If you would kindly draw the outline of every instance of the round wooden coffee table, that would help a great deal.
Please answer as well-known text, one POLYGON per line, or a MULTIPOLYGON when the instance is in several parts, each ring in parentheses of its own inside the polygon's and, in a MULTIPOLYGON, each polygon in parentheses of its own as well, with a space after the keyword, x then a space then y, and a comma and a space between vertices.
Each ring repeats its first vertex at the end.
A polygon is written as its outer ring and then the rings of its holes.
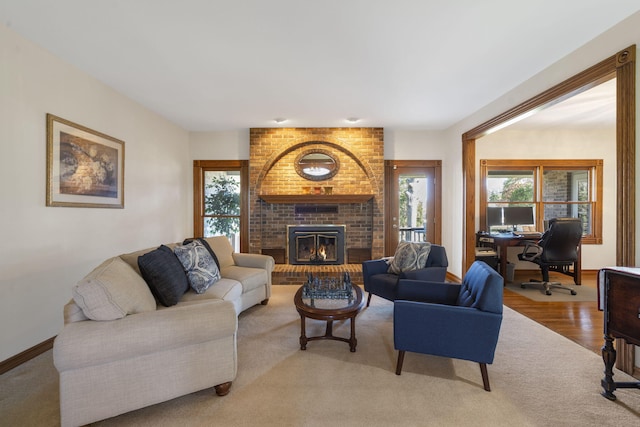
POLYGON ((363 292, 359 286, 353 284, 352 288, 353 296, 352 300, 346 299, 321 299, 317 298, 312 301, 309 298, 303 297, 303 287, 299 288, 294 297, 294 302, 301 319, 301 327, 300 346, 301 350, 306 350, 307 341, 328 339, 341 341, 349 343, 351 353, 356 351, 357 340, 355 334, 355 317, 360 311, 363 305, 363 292), (306 336, 305 318, 327 321, 325 335, 310 337, 306 336), (333 321, 349 319, 351 328, 350 338, 337 337, 333 335, 333 321))

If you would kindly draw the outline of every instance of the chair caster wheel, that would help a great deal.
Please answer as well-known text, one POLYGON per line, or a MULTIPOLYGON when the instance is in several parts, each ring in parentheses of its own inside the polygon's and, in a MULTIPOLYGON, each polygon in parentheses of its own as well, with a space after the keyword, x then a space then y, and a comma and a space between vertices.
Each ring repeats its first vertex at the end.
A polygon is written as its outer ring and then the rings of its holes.
POLYGON ((552 292, 548 290, 544 293, 546 293, 546 295, 552 295, 552 292))
POLYGON ((576 291, 572 290, 571 291, 571 295, 575 295, 578 293, 576 291))

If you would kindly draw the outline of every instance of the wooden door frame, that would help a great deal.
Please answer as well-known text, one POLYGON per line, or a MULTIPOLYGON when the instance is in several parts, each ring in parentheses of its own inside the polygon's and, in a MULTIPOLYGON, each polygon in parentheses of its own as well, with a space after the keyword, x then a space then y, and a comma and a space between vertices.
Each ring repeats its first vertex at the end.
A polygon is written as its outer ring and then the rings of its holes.
POLYGON ((201 218, 204 212, 204 205, 203 201, 204 189, 204 172, 207 170, 240 170, 241 179, 240 200, 240 252, 248 252, 249 243, 249 160, 194 160, 193 165, 193 190, 194 204, 193 217, 194 237, 203 237, 204 233, 203 226, 201 222, 201 218))
MULTIPOLYGON (((465 207, 463 218, 463 232, 462 271, 466 271, 475 258, 475 238, 476 226, 475 219, 476 197, 475 183, 476 177, 476 140, 480 138, 499 125, 503 125, 527 112, 559 101, 615 77, 617 86, 616 151, 617 182, 616 205, 617 212, 616 223, 616 262, 618 266, 635 266, 635 227, 636 223, 635 204, 635 132, 636 122, 635 93, 636 79, 635 64, 636 46, 633 45, 513 108, 466 132, 462 136, 463 176, 463 203, 465 207)), ((618 367, 628 373, 632 373, 634 362, 633 347, 619 340, 622 345, 618 354, 618 367)))
MULTIPOLYGON (((432 243, 441 244, 442 236, 442 172, 442 160, 384 160, 385 179, 385 190, 384 200, 385 206, 390 207, 392 195, 390 189, 393 188, 393 172, 396 167, 434 168, 435 187, 434 192, 435 203, 434 208, 434 237, 432 243)), ((390 209, 385 209, 385 252, 385 256, 392 256, 395 248, 389 248, 387 242, 390 242, 391 234, 396 231, 392 227, 392 221, 390 221, 390 209)))

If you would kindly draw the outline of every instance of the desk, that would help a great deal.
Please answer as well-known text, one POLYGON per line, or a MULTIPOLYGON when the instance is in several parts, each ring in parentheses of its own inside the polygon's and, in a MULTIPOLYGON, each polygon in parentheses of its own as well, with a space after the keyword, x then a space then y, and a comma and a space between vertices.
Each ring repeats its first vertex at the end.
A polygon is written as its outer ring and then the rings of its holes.
MULTIPOLYGON (((507 262, 508 248, 515 246, 523 246, 524 242, 531 241, 536 242, 538 239, 534 239, 513 234, 514 233, 496 233, 489 236, 493 238, 496 246, 499 250, 500 272, 503 278, 507 278, 507 262)), ((574 281, 576 285, 581 285, 581 245, 578 248, 578 258, 573 267, 576 274, 574 281)))

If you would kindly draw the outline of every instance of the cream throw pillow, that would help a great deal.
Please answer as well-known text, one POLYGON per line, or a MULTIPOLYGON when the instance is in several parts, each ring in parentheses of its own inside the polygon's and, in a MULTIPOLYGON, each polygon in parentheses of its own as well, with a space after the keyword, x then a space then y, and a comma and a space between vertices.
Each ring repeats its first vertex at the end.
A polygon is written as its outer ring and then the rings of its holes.
POLYGON ((118 257, 114 257, 107 260, 97 267, 85 277, 73 288, 72 293, 74 301, 82 310, 86 317, 93 320, 113 320, 125 317, 128 314, 132 314, 156 310, 156 302, 149 288, 143 278, 128 264, 118 257))
POLYGON ((387 272, 399 275, 403 272, 424 268, 430 251, 431 243, 405 242, 403 241, 398 244, 396 251, 387 272))

